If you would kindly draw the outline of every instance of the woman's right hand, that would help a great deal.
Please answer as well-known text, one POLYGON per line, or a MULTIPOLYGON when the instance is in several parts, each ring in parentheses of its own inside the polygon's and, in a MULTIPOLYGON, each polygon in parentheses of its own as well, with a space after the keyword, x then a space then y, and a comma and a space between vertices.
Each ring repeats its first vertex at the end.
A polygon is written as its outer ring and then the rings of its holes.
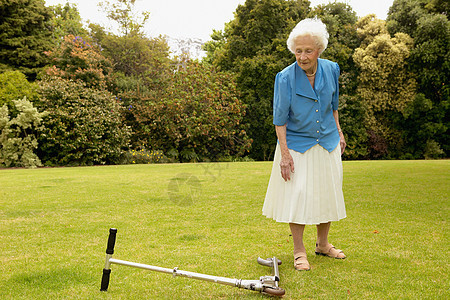
POLYGON ((280 165, 281 173, 282 178, 286 181, 290 180, 291 175, 291 171, 293 174, 294 170, 294 162, 290 153, 287 151, 286 153, 282 154, 280 165))
POLYGON ((281 152, 281 160, 280 164, 281 174, 282 178, 286 181, 290 180, 291 175, 294 171, 294 162, 288 148, 286 138, 286 124, 282 126, 275 126, 278 140, 281 152))

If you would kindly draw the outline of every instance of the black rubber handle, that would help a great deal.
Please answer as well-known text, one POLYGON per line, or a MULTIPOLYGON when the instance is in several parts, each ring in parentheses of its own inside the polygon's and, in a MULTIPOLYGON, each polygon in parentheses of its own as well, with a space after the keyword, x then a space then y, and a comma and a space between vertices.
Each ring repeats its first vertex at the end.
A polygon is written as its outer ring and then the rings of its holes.
POLYGON ((109 236, 108 241, 106 252, 106 254, 110 254, 111 256, 114 252, 114 249, 116 238, 117 229, 113 228, 110 228, 110 232, 109 236))
POLYGON ((109 285, 111 269, 103 269, 102 281, 101 282, 101 287, 100 291, 107 291, 109 285))

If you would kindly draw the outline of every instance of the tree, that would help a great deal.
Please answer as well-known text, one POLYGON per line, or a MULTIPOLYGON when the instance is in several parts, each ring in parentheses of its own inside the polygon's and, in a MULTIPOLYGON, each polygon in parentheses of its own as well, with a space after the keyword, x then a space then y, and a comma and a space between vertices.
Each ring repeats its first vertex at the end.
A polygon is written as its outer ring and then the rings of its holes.
POLYGON ((13 1, 7 0, 0 0, 0 73, 9 70, 18 70, 25 74, 30 80, 34 81, 38 73, 46 64, 48 60, 44 52, 52 48, 52 41, 49 23, 52 16, 51 10, 46 7, 43 0, 17 0, 13 1))
POLYGON ((130 34, 136 34, 142 32, 145 24, 148 20, 151 12, 143 11, 140 15, 135 12, 134 7, 136 0, 120 0, 110 1, 106 0, 99 3, 99 7, 103 9, 107 14, 108 18, 118 23, 120 32, 122 36, 126 36, 130 34))
POLYGON ((244 155, 248 151, 251 142, 246 133, 242 120, 245 113, 245 107, 239 99, 234 78, 229 74, 218 72, 212 67, 193 61, 188 61, 175 72, 171 82, 160 98, 138 99, 129 108, 140 124, 140 136, 147 138, 141 140, 141 147, 156 150, 162 150, 165 155, 180 161, 211 161, 244 155))
POLYGON ((407 113, 407 107, 413 100, 415 96, 416 86, 415 80, 407 70, 407 60, 414 42, 406 33, 397 33, 392 39, 388 33, 383 21, 376 19, 374 15, 369 15, 360 19, 357 24, 360 37, 362 41, 361 46, 355 50, 353 57, 357 65, 360 69, 357 92, 366 109, 365 122, 369 136, 369 150, 371 158, 386 157, 390 156, 396 157, 400 151, 403 144, 402 136, 398 129, 397 125, 407 113))
POLYGON ((444 0, 428 0, 426 3, 425 7, 429 12, 439 14, 446 15, 448 19, 448 15, 450 10, 450 4, 448 1, 444 0))
POLYGON ((48 112, 48 116, 44 118, 45 129, 39 137, 39 156, 46 165, 81 165, 104 164, 116 164, 121 162, 122 156, 129 147, 130 129, 123 125, 122 112, 118 99, 108 91, 112 81, 112 69, 110 61, 101 54, 98 49, 80 37, 70 35, 65 37, 61 46, 48 53, 53 65, 47 67, 40 83, 41 97, 38 104, 40 108, 48 112))
POLYGON ((153 39, 146 38, 143 29, 150 16, 149 12, 142 12, 140 15, 135 12, 135 0, 116 0, 115 2, 105 1, 98 4, 107 14, 108 18, 118 23, 120 35, 109 33, 97 25, 91 26, 92 34, 103 49, 105 56, 110 58, 114 64, 114 70, 128 76, 145 79, 150 83, 158 83, 159 81, 157 77, 167 69, 169 65, 169 48, 165 39, 161 37, 153 39))
POLYGON ((52 9, 53 15, 52 19, 50 21, 50 25, 52 29, 52 36, 55 44, 60 45, 64 37, 68 35, 80 36, 86 39, 88 35, 87 34, 87 30, 83 28, 82 20, 76 5, 67 2, 64 6, 60 4, 54 6, 50 6, 50 9, 52 9))
POLYGON ((409 35, 414 39, 414 34, 417 28, 417 21, 423 16, 427 13, 424 7, 427 0, 394 0, 392 5, 389 9, 389 12, 386 20, 387 24, 386 25, 388 30, 392 34, 399 32, 403 32, 409 35))
POLYGON ((64 37, 64 40, 60 47, 56 47, 53 51, 46 52, 53 66, 47 68, 45 71, 47 75, 78 81, 82 81, 85 85, 99 89, 104 89, 111 85, 111 80, 112 66, 110 61, 106 58, 94 47, 88 42, 81 37, 70 35, 64 37))
POLYGON ((410 34, 414 41, 414 47, 409 58, 409 69, 414 75, 418 84, 417 90, 418 94, 414 101, 408 109, 409 114, 402 127, 405 137, 408 142, 408 151, 413 158, 448 156, 450 149, 448 138, 449 118, 449 106, 448 101, 450 93, 449 81, 450 67, 450 23, 448 19, 448 2, 438 0, 432 1, 418 0, 395 0, 387 18, 387 27, 390 33, 403 32, 410 34))
POLYGON ((448 82, 450 70, 450 23, 446 17, 442 15, 429 15, 419 19, 417 29, 414 36, 415 40, 415 47, 412 53, 411 62, 415 71, 420 72, 421 76, 418 76, 418 81, 420 86, 420 90, 436 104, 442 100, 448 99, 449 93, 449 89, 448 82))
POLYGON ((115 2, 106 1, 100 3, 100 7, 105 11, 110 19, 118 23, 120 35, 109 32, 98 24, 90 24, 91 35, 95 43, 99 45, 102 49, 102 54, 112 62, 115 75, 114 82, 114 93, 120 94, 124 104, 128 106, 128 94, 135 92, 141 94, 157 93, 158 90, 164 89, 171 74, 169 54, 169 47, 164 37, 152 38, 147 38, 142 30, 149 17, 149 12, 143 12, 140 16, 134 11, 135 0, 118 0, 115 2))
POLYGON ((416 119, 409 119, 408 125, 410 126, 408 134, 417 137, 421 136, 424 143, 416 143, 415 151, 429 157, 442 157, 445 152, 448 156, 450 149, 450 145, 447 132, 449 127, 450 65, 450 22, 444 15, 427 15, 418 20, 418 25, 415 34, 415 47, 412 51, 410 60, 411 62, 412 70, 416 75, 418 83, 418 91, 431 101, 428 112, 420 108, 421 114, 415 114, 416 119), (429 145, 435 145, 436 152, 434 155, 429 145), (410 123, 418 123, 420 124, 414 125, 410 123))
MULTIPOLYGON (((169 48, 164 38, 158 38, 150 39, 144 36, 132 34, 125 36, 119 36, 109 33, 105 33, 103 37, 96 42, 102 47, 102 54, 111 60, 114 71, 117 75, 115 82, 118 89, 116 92, 133 89, 145 89, 149 90, 163 88, 166 81, 169 76, 170 63, 169 54, 169 48), (140 86, 133 85, 129 88, 126 87, 132 80, 141 82, 140 86), (124 79, 126 83, 123 83, 124 79)), ((92 31, 100 29, 91 26, 92 31)))
POLYGON ((356 30, 356 26, 357 18, 356 14, 348 4, 337 2, 331 2, 325 5, 320 5, 314 9, 309 13, 309 17, 317 16, 319 18, 325 23, 329 34, 328 47, 321 56, 321 57, 338 63, 342 72, 349 73, 355 69, 352 57, 353 52, 360 44, 356 30))

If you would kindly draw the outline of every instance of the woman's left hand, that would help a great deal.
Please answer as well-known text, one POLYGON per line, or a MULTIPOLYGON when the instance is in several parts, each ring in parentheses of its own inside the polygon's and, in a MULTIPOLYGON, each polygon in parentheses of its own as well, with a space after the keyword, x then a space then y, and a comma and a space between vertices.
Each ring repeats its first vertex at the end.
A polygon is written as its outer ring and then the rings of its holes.
POLYGON ((346 143, 344 135, 341 131, 339 134, 340 136, 340 140, 341 154, 341 156, 344 152, 347 144, 346 143))

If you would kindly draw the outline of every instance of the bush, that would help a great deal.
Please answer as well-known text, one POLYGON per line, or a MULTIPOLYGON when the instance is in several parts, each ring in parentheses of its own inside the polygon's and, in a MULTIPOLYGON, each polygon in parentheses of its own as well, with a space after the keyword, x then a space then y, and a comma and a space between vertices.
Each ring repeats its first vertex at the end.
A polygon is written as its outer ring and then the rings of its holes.
POLYGON ((425 151, 424 155, 425 159, 435 159, 444 157, 445 153, 441 148, 439 144, 435 141, 430 139, 426 142, 425 151))
POLYGON ((120 108, 113 95, 105 90, 98 90, 87 87, 85 83, 81 81, 76 82, 58 77, 52 77, 40 82, 42 95, 39 105, 50 113, 44 118, 45 128, 39 138, 39 154, 43 162, 47 165, 83 165, 106 164, 116 164, 120 163, 129 145, 129 140, 131 133, 130 129, 122 123, 120 108))
POLYGON ((36 167, 42 165, 40 160, 34 151, 38 146, 38 142, 36 136, 36 132, 42 129, 42 118, 47 114, 44 112, 39 113, 32 103, 24 97, 22 100, 14 100, 12 101, 18 113, 14 116, 14 113, 10 113, 6 104, 0 108, 0 166, 11 167, 36 167))
POLYGON ((138 135, 143 147, 161 150, 171 159, 183 162, 190 161, 216 161, 223 157, 231 156, 236 157, 244 155, 250 149, 251 141, 248 137, 242 122, 245 112, 245 106, 239 99, 234 78, 228 74, 217 72, 212 68, 196 62, 185 62, 175 73, 171 82, 159 98, 153 97, 139 100, 131 104, 127 108, 137 122, 138 135))
POLYGON ((10 110, 14 107, 13 100, 22 99, 25 97, 29 100, 33 102, 38 98, 38 84, 28 82, 25 75, 18 71, 8 71, 0 74, 0 106, 7 104, 10 110))

